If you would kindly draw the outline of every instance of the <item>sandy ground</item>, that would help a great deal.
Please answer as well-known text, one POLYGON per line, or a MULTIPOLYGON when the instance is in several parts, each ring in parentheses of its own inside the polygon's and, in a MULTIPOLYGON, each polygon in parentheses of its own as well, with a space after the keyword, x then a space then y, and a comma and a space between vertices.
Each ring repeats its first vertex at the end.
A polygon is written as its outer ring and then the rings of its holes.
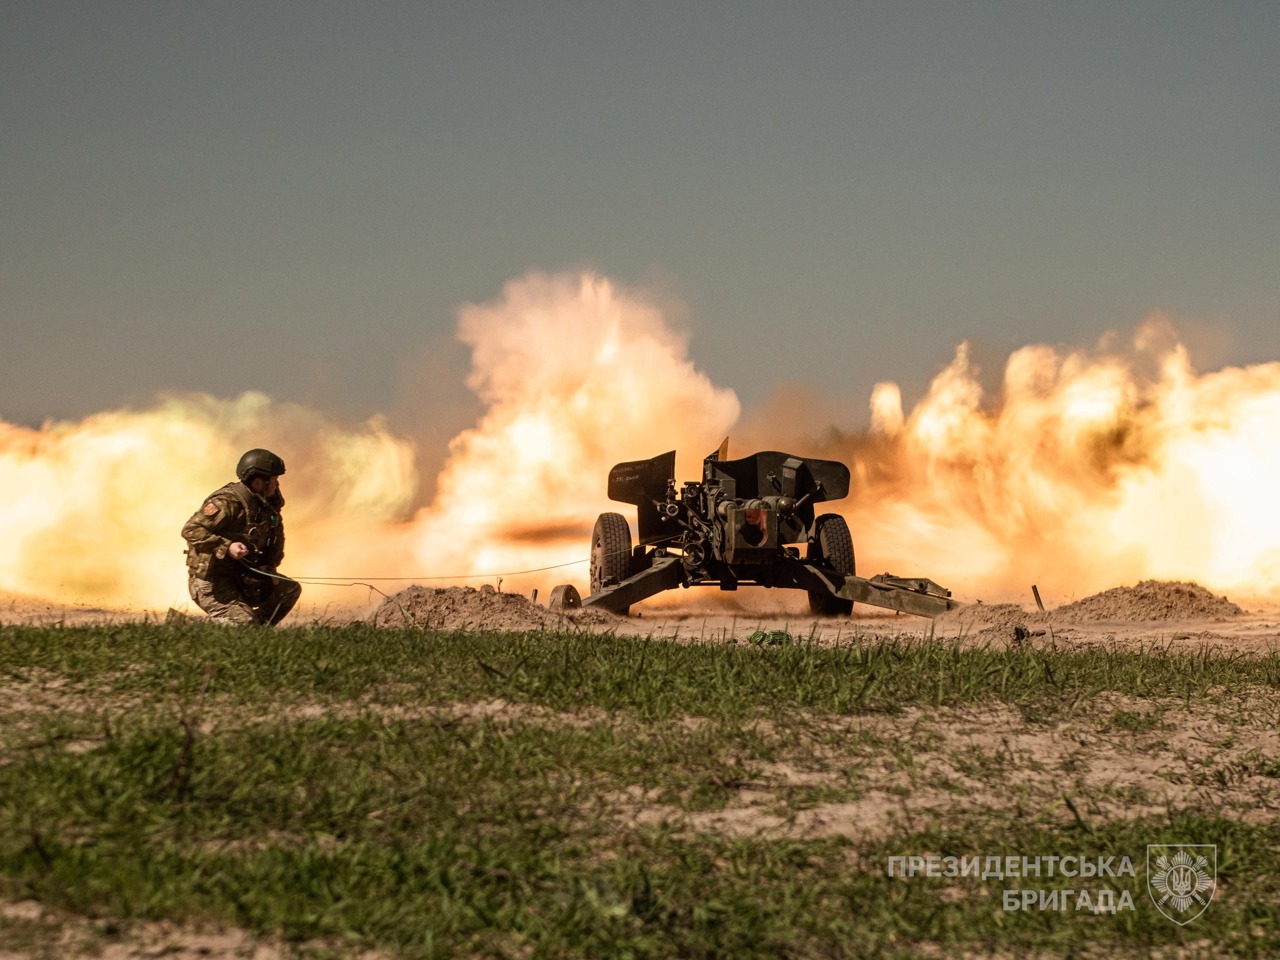
MULTIPOLYGON (((1264 654, 1280 650, 1280 601, 1270 604, 1250 603, 1246 610, 1193 584, 1148 582, 1114 589, 1042 613, 1032 605, 972 603, 938 620, 899 615, 858 604, 852 617, 816 618, 796 606, 794 597, 783 594, 776 610, 756 602, 753 609, 732 609, 696 591, 669 594, 661 605, 641 604, 625 619, 595 609, 560 615, 520 594, 500 593, 488 587, 409 588, 376 603, 345 606, 300 604, 284 625, 339 625, 360 621, 391 627, 408 625, 428 628, 525 630, 566 629, 717 642, 744 641, 759 631, 787 631, 793 637, 834 644, 855 637, 941 638, 968 645, 1013 646, 1055 645, 1066 648, 1197 649, 1208 647, 1230 653, 1264 654)), ((0 593, 0 624, 80 626, 130 622, 163 622, 171 613, 165 610, 114 609, 0 593)))

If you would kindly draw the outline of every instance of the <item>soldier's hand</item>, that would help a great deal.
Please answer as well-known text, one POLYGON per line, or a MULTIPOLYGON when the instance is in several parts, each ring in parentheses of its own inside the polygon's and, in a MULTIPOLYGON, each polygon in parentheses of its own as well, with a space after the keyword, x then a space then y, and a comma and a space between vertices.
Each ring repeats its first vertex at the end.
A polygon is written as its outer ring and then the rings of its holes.
POLYGON ((231 558, 237 560, 243 559, 250 552, 248 546, 241 542, 233 542, 228 548, 228 553, 231 558))

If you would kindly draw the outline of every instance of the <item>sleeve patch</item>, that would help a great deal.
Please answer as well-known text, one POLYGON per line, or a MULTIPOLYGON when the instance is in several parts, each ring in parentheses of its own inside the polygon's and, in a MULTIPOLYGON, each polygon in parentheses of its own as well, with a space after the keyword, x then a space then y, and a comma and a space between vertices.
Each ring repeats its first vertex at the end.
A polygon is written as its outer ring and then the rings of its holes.
POLYGON ((210 517, 215 516, 218 512, 218 506, 213 502, 209 502, 204 505, 202 512, 203 514, 210 517))

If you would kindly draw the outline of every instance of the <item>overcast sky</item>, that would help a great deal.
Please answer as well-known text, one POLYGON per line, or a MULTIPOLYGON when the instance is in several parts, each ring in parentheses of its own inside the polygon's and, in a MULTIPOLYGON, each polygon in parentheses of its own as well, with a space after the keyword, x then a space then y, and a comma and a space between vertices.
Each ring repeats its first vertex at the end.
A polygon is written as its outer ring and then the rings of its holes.
POLYGON ((590 269, 684 305, 696 364, 752 405, 780 381, 798 381, 864 403, 875 381, 897 379, 912 397, 965 338, 987 364, 1029 341, 1087 345, 1108 329, 1130 330, 1153 308, 1182 320, 1202 365, 1280 359, 1280 4, 1258 3, 708 3, 704 2, 106 3, 0 2, 0 418, 27 424, 146 401, 159 390, 202 390, 226 397, 253 388, 350 418, 387 410, 395 416, 465 417, 466 351, 452 340, 459 305, 490 300, 526 270, 590 269))

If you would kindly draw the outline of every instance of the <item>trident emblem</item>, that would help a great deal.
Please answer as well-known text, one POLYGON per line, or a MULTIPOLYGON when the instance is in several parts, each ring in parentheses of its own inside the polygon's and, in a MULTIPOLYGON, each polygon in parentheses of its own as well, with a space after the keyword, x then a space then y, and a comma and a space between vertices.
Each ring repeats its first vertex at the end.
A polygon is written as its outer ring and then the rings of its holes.
POLYGON ((1197 918, 1206 910, 1216 891, 1216 845, 1148 844, 1147 849, 1147 871, 1148 891, 1159 912, 1174 923, 1185 926, 1197 918))

